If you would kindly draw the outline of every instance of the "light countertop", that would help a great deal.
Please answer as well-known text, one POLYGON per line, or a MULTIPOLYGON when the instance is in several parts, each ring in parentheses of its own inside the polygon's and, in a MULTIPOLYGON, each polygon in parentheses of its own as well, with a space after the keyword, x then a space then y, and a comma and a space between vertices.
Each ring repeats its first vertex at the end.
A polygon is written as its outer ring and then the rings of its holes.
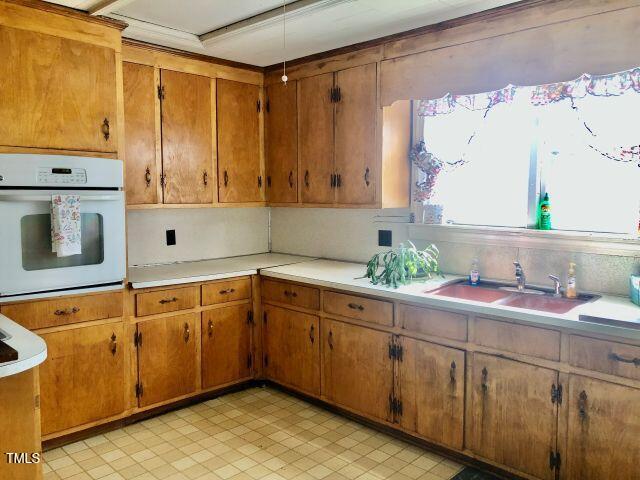
POLYGON ((626 297, 604 295, 598 300, 578 306, 566 314, 561 315, 539 311, 434 295, 429 292, 462 277, 447 275, 426 281, 415 281, 408 285, 395 289, 379 285, 373 285, 368 278, 363 278, 367 267, 363 264, 325 260, 320 259, 263 269, 260 275, 358 293, 378 296, 390 299, 415 303, 437 308, 451 309, 476 314, 507 317, 511 319, 539 324, 573 329, 581 331, 617 336, 629 339, 640 340, 640 329, 631 328, 578 321, 579 315, 603 317, 640 325, 640 307, 636 306, 626 297))
POLYGON ((310 260, 311 258, 285 254, 271 253, 259 254, 226 258, 153 265, 129 267, 128 276, 128 281, 134 289, 181 284, 195 282, 215 280, 247 275, 255 275, 263 268, 286 265, 310 260))
POLYGON ((43 339, 39 336, 22 327, 5 316, 0 314, 0 330, 9 337, 2 341, 18 351, 18 359, 14 361, 0 363, 0 378, 17 374, 35 367, 43 362, 47 356, 47 348, 43 339))

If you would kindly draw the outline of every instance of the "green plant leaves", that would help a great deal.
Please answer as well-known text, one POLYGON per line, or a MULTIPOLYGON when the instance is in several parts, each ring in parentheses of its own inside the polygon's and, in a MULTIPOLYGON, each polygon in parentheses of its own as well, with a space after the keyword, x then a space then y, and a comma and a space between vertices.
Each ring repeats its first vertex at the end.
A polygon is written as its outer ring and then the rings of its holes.
POLYGON ((419 251, 412 242, 408 241, 408 247, 401 243, 397 249, 375 254, 367 263, 366 276, 374 285, 381 284, 395 288, 403 284, 407 284, 417 277, 431 278, 432 274, 441 274, 439 267, 439 252, 436 246, 432 244, 419 251))

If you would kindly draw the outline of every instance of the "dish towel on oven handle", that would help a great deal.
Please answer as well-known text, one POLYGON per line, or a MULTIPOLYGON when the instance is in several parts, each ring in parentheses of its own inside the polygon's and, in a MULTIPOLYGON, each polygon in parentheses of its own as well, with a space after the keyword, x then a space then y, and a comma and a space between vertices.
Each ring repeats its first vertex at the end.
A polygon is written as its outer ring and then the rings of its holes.
POLYGON ((80 197, 77 195, 52 195, 51 210, 51 228, 52 252, 57 254, 58 257, 64 257, 74 255, 81 254, 81 230, 80 197))

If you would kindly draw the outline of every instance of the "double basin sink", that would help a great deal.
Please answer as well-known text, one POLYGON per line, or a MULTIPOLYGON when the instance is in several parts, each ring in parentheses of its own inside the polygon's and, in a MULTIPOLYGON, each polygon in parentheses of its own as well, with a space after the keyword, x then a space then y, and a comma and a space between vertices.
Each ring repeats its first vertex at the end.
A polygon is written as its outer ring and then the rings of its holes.
POLYGON ((539 287, 528 286, 520 292, 513 284, 488 281, 482 281, 477 285, 470 285, 467 279, 463 279, 456 282, 425 293, 442 296, 479 302, 539 311, 557 314, 565 314, 577 307, 601 298, 597 295, 587 294, 580 294, 575 298, 567 298, 560 296, 556 296, 552 290, 539 287))

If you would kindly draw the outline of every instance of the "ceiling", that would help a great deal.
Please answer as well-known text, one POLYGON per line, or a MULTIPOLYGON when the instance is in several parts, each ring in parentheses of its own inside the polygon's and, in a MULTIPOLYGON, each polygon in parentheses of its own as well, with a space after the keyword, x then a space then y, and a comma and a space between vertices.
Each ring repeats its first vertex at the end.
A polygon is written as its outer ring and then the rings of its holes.
POLYGON ((286 51, 283 46, 282 0, 184 0, 180 2, 173 0, 50 0, 56 3, 119 19, 129 24, 123 33, 126 37, 253 65, 264 66, 325 51, 443 21, 512 3, 517 0, 287 0, 286 35, 286 51))

